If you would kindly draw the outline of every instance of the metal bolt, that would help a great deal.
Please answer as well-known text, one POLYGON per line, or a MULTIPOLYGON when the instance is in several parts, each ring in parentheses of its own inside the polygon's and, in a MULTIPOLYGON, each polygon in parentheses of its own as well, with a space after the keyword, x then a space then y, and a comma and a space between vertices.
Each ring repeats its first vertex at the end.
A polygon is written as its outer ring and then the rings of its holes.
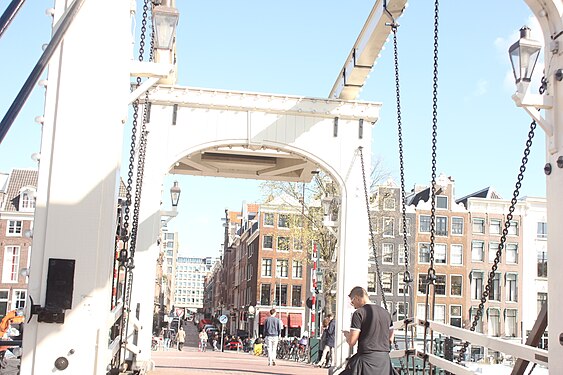
POLYGON ((556 163, 557 163, 558 168, 563 168, 563 156, 559 156, 556 163))
POLYGON ((546 175, 550 175, 552 171, 552 167, 550 163, 546 163, 544 167, 544 172, 546 175))
POLYGON ((563 344, 563 333, 561 333, 559 337, 559 341, 562 346, 563 344))
POLYGON ((68 360, 64 357, 60 357, 56 359, 54 364, 56 369, 61 370, 61 371, 66 369, 67 368, 69 364, 68 360))

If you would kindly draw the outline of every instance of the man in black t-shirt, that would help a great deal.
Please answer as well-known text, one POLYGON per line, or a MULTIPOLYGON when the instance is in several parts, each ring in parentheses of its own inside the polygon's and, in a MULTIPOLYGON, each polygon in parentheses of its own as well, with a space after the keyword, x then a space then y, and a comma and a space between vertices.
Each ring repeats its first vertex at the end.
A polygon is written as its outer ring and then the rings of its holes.
POLYGON ((389 355, 390 345, 393 335, 392 319, 390 315, 386 310, 379 306, 372 304, 365 289, 359 286, 353 288, 349 295, 351 303, 356 310, 352 316, 350 331, 343 331, 348 344, 352 347, 358 344, 358 351, 349 361, 342 375, 382 375, 393 374, 389 355))

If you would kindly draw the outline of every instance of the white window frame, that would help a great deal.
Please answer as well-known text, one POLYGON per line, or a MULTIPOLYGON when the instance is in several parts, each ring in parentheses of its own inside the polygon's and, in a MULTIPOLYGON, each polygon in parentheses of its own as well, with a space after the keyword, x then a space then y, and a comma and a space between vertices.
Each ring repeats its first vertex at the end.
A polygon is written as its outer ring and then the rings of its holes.
POLYGON ((480 234, 484 234, 485 232, 485 219, 483 218, 473 218, 471 223, 472 225, 472 233, 480 234), (478 225, 482 228, 481 230, 477 229, 476 231, 476 225, 478 225))
POLYGON ((471 243, 471 258, 472 262, 484 262, 485 245, 484 241, 480 240, 473 240, 471 243), (479 243, 482 245, 481 248, 481 259, 476 259, 475 256, 474 249, 477 248, 473 245, 479 243))
POLYGON ((487 309, 488 330, 487 333, 488 336, 496 337, 500 337, 501 327, 501 312, 500 308, 496 307, 491 307, 487 309), (492 314, 490 314, 494 311, 497 312, 496 319, 497 317, 496 323, 492 318, 492 314), (496 327, 496 333, 495 331, 494 333, 495 329, 496 327))
POLYGON ((518 264, 518 244, 516 243, 507 243, 505 249, 505 260, 507 264, 518 264))
POLYGON ((266 235, 265 234, 262 238, 262 249, 267 250, 273 250, 273 244, 274 236, 270 234, 266 235), (271 245, 270 247, 266 247, 265 244, 266 241, 265 241, 267 237, 270 237, 271 239, 271 245))
POLYGON ((498 249, 499 243, 497 242, 489 242, 488 247, 488 262, 493 264, 496 257, 496 253, 498 249))
POLYGON ((394 229, 394 218, 390 217, 384 217, 383 220, 382 236, 385 237, 390 238, 394 237, 395 232, 394 229), (390 235, 387 230, 390 226, 391 231, 390 235))
POLYGON ((392 243, 382 243, 382 252, 381 254, 382 264, 394 264, 394 244, 392 243), (388 259, 385 258, 390 258, 390 262, 388 259))
POLYGON ((297 279, 302 279, 303 275, 303 261, 299 260, 293 260, 292 263, 292 278, 297 279))
POLYGON ((428 243, 419 243, 418 246, 418 263, 421 264, 429 264, 430 260, 430 244, 428 243), (426 247, 428 250, 428 260, 426 261, 422 261, 421 258, 421 249, 422 247, 426 247))
POLYGON ((278 218, 277 227, 280 229, 289 229, 290 227, 290 218, 291 220, 290 214, 288 214, 278 213, 278 218), (287 225, 281 225, 282 223, 287 225), (285 218, 285 220, 282 219, 285 218))
POLYGON ((261 265, 261 277, 272 277, 272 262, 273 262, 272 258, 262 258, 261 265), (268 269, 269 269, 269 273, 268 274, 268 269), (268 267, 269 264, 269 268, 268 267))
POLYGON ((265 212, 264 215, 263 221, 263 225, 266 227, 274 227, 275 220, 274 213, 272 212, 265 212), (271 217, 271 223, 268 223, 267 220, 268 222, 271 217))
POLYGON ((21 237, 23 233, 23 220, 9 220, 11 219, 7 220, 6 235, 8 237, 21 237))
POLYGON ((382 282, 383 292, 387 295, 393 295, 393 273, 389 272, 382 272, 381 275, 381 284, 382 282), (388 284, 388 289, 387 287, 388 284))
POLYGON ((447 196, 439 195, 437 196, 436 197, 436 209, 440 209, 447 210, 449 206, 449 200, 447 196), (440 199, 445 200, 445 207, 440 207, 440 199))
POLYGON ((452 304, 450 305, 449 314, 449 324, 452 326, 456 326, 452 324, 452 319, 459 319, 460 323, 459 327, 460 329, 463 325, 462 311, 463 309, 462 305, 452 304), (453 312, 454 308, 457 309, 459 309, 459 314, 454 315, 453 312))
POLYGON ((20 267, 21 259, 21 247, 16 245, 8 245, 4 247, 4 252, 2 270, 2 283, 18 283, 20 267))
POLYGON ((499 219, 490 219, 489 222, 489 234, 492 235, 500 235, 502 232, 502 221, 499 219), (498 227, 498 231, 494 231, 497 229, 498 227))
POLYGON ((441 243, 436 243, 434 247, 434 259, 436 264, 447 264, 447 244, 441 243))
POLYGON ((419 232, 424 233, 429 233, 431 228, 431 216, 429 215, 420 215, 419 218, 419 232), (426 222, 426 219, 428 219, 428 230, 423 230, 422 226, 423 218, 424 218, 426 222))
POLYGON ((519 234, 519 222, 515 220, 511 220, 510 223, 511 224, 508 229, 508 233, 506 233, 510 236, 518 236, 519 234))
POLYGON ((20 196, 19 203, 19 211, 26 212, 30 212, 34 210, 36 205, 35 195, 35 190, 31 188, 27 187, 29 188, 24 188, 20 191, 19 196, 20 196))
POLYGON ((11 310, 18 309, 25 309, 26 304, 27 300, 27 290, 25 289, 14 289, 12 295, 12 305, 11 310))
POLYGON ((450 276, 449 295, 451 297, 455 298, 459 298, 463 297, 463 275, 457 274, 451 274, 450 276), (459 277, 461 280, 461 287, 460 294, 453 294, 452 292, 452 288, 454 284, 452 280, 455 277, 459 277))
POLYGON ((4 303, 5 305, 5 309, 3 312, 0 308, 0 316, 5 316, 10 309, 9 300, 10 300, 9 296, 10 292, 8 289, 0 289, 0 304, 4 303), (6 296, 5 297, 1 295, 3 294, 6 296))
POLYGON ((459 244, 450 244, 450 265, 457 266, 463 266, 463 245, 459 244), (458 258, 457 253, 456 253, 454 257, 454 248, 459 249, 459 253, 460 263, 454 263, 453 260, 458 258))
POLYGON ((434 321, 438 322, 436 323, 441 323, 445 324, 446 318, 446 305, 444 304, 435 304, 434 309, 434 321), (442 310, 442 315, 440 318, 440 310, 442 310))
POLYGON ((290 237, 288 236, 277 236, 276 241, 276 251, 287 253, 285 252, 289 252, 290 248, 290 237), (283 249, 283 246, 280 246, 280 242, 282 245, 285 241, 286 247, 286 249, 283 249))
POLYGON ((464 231, 464 217, 452 216, 450 222, 451 220, 450 227, 451 231, 449 232, 454 236, 462 236, 464 231), (461 233, 456 233, 454 230, 454 221, 459 220, 457 219, 461 220, 461 233))
POLYGON ((404 282, 404 272, 401 272, 397 273, 397 295, 399 296, 406 295, 408 296, 409 295, 409 291, 406 287, 406 285, 404 282), (406 292, 405 294, 403 291, 403 290, 406 292))
POLYGON ((547 231, 548 227, 547 226, 547 222, 537 222, 537 238, 540 239, 546 239, 547 237, 548 232, 547 231))
POLYGON ((289 274, 288 270, 289 266, 289 260, 287 259, 278 259, 280 258, 276 259, 276 277, 283 278, 288 278, 288 274, 289 274))
POLYGON ((383 207, 385 211, 395 211, 396 203, 396 201, 394 197, 385 197, 383 201, 383 207), (391 203, 391 204, 388 203, 392 202, 391 203))

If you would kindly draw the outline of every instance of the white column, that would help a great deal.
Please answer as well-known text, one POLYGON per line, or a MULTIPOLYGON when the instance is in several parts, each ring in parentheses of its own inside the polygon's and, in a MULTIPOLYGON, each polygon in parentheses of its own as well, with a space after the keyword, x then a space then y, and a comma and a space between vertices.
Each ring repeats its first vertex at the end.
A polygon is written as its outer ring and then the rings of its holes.
MULTIPOLYGON (((50 63, 45 108, 32 255, 30 269, 29 294, 37 305, 45 306, 46 283, 49 258, 55 258, 75 260, 72 308, 65 311, 64 324, 38 323, 35 315, 25 329, 21 374, 45 374, 55 372, 55 360, 61 356, 69 360, 65 374, 104 374, 108 363, 107 348, 108 328, 105 317, 109 314, 119 172, 122 149, 122 133, 127 114, 127 100, 129 89, 129 60, 130 38, 129 1, 98 0, 85 2, 50 63)), ((55 22, 60 18, 68 1, 56 0, 55 22)))
MULTIPOLYGON (((350 166, 342 171, 347 173, 345 185, 342 189, 342 201, 340 217, 338 261, 336 329, 335 357, 337 366, 341 366, 349 354, 349 347, 341 330, 349 330, 351 316, 354 310, 349 301, 348 295, 353 287, 360 286, 367 288, 369 233, 369 228, 359 153, 356 158, 352 158, 352 162, 350 166)), ((369 149, 363 148, 366 175, 368 179, 368 188, 371 165, 370 161, 371 153, 369 149)), ((366 125, 365 130, 367 134, 365 138, 370 139, 370 128, 366 125)), ((352 148, 349 152, 355 152, 352 148)))
MULTIPOLYGON (((148 134, 140 208, 138 233, 136 250, 134 258, 135 267, 133 271, 134 275, 132 287, 131 314, 135 315, 138 304, 140 308, 140 314, 139 318, 142 328, 139 332, 137 345, 140 351, 136 358, 136 366, 151 368, 151 344, 154 306, 154 298, 156 271, 156 265, 159 249, 157 242, 161 224, 161 198, 166 206, 170 204, 169 193, 162 197, 164 175, 167 171, 163 164, 163 160, 166 153, 168 125, 171 118, 171 111, 153 111, 151 115, 151 123, 147 125, 148 134)), ((143 108, 139 107, 139 127, 140 129, 143 108)), ((170 186, 163 188, 167 193, 170 186)), ((132 332, 132 326, 128 330, 132 332)))

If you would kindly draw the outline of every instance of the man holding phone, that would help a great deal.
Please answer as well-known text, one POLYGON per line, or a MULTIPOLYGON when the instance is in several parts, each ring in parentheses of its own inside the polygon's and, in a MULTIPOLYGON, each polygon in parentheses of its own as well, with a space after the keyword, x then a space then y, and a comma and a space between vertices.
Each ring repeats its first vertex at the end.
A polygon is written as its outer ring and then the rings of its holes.
POLYGON ((350 302, 356 310, 353 314, 351 320, 350 331, 343 331, 346 338, 347 343, 352 347, 358 344, 358 350, 356 354, 350 358, 346 367, 342 375, 382 375, 393 374, 390 358, 389 356, 390 346, 393 336, 393 329, 391 316, 386 310, 379 306, 372 304, 370 300, 367 292, 364 288, 357 286, 352 289, 349 295, 350 302))

